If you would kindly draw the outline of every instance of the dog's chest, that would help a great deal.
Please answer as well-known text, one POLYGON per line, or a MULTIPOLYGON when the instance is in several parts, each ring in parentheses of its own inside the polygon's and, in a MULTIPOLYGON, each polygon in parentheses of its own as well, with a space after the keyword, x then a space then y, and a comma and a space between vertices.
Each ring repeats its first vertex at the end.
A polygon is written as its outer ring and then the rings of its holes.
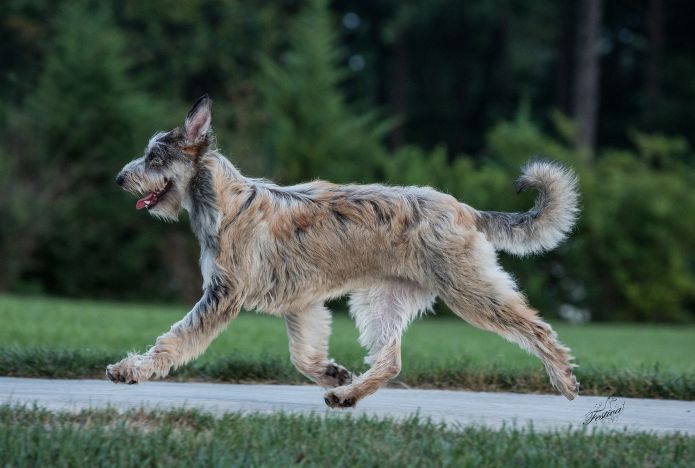
POLYGON ((201 250, 200 265, 201 269, 201 273, 203 280, 203 288, 206 288, 211 282, 213 276, 217 269, 214 252, 209 249, 204 248, 201 250))

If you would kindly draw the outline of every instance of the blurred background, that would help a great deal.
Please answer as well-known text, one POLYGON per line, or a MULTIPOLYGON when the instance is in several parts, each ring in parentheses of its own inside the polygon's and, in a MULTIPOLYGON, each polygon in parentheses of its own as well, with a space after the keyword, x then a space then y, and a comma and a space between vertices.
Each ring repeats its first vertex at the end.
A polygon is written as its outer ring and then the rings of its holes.
POLYGON ((580 174, 583 212, 572 239, 552 253, 520 260, 504 255, 501 259, 545 316, 580 321, 694 322, 695 318, 695 36, 692 25, 695 6, 688 0, 478 0, 474 1, 406 0, 323 1, 174 0, 4 0, 0 5, 0 293, 156 302, 193 303, 199 296, 198 248, 185 217, 175 226, 159 222, 134 209, 135 199, 116 187, 114 176, 127 161, 140 156, 150 135, 179 124, 191 103, 205 92, 215 99, 214 129, 223 152, 248 176, 273 178, 283 185, 320 177, 338 182, 377 182, 435 186, 482 210, 520 210, 530 208, 534 194, 515 195, 511 185, 523 163, 537 155, 565 162, 580 174))

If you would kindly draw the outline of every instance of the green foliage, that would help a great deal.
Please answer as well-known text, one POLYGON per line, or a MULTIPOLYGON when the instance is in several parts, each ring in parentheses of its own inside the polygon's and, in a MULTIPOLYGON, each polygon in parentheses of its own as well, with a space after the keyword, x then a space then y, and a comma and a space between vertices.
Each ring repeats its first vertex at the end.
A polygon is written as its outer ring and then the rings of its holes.
POLYGON ((278 62, 267 56, 262 57, 259 84, 269 122, 267 141, 268 151, 275 156, 273 172, 283 182, 296 182, 318 177, 340 182, 369 180, 373 178, 382 157, 381 139, 389 127, 388 123, 379 121, 375 113, 369 112, 358 115, 348 107, 338 87, 345 74, 337 66, 338 56, 337 40, 325 0, 311 0, 303 7, 289 33, 289 48, 278 62))
MULTIPOLYGON (((9 197, 0 201, 8 223, 1 244, 19 259, 26 254, 37 259, 22 266, 33 273, 30 288, 41 281, 48 291, 59 291, 64 294, 79 295, 86 289, 97 292, 119 286, 112 269, 120 270, 123 279, 146 270, 153 261, 156 238, 132 236, 133 211, 124 209, 113 201, 118 194, 112 179, 124 162, 124 155, 133 156, 139 153, 148 136, 150 124, 164 112, 164 108, 134 88, 127 75, 130 64, 125 51, 125 39, 107 9, 82 1, 61 5, 55 22, 56 32, 35 91, 20 108, 10 114, 9 130, 5 135, 14 144, 13 158, 5 174, 9 197), (89 14, 90 21, 83 20, 89 14)), ((10 283, 19 272, 17 266, 11 264, 0 276, 10 283)), ((140 287, 152 286, 144 277, 140 287)))
POLYGON ((670 169, 654 170, 633 156, 626 160, 625 153, 606 153, 595 166, 582 172, 584 192, 584 214, 575 239, 569 246, 568 261, 575 271, 571 273, 574 283, 583 285, 586 289, 585 301, 597 319, 656 321, 692 321, 695 298, 695 195, 691 189, 695 179, 690 169, 677 165, 670 169))
POLYGON ((632 140, 642 161, 651 166, 673 169, 688 161, 689 151, 689 146, 686 140, 681 137, 669 137, 660 133, 652 134, 646 134, 635 131, 631 131, 632 140))

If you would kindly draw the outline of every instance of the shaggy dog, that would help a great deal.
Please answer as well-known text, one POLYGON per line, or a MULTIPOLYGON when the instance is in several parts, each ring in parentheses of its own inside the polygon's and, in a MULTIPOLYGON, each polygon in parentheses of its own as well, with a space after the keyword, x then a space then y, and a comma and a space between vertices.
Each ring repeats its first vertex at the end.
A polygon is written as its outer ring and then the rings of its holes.
POLYGON ((537 162, 526 165, 516 187, 520 190, 532 188, 540 192, 532 210, 522 213, 482 212, 428 187, 392 187, 381 185, 336 185, 322 180, 283 188, 268 181, 244 177, 217 149, 211 128, 211 99, 204 95, 190 109, 182 126, 152 136, 143 156, 127 164, 117 176, 117 183, 127 191, 142 196, 135 205, 158 218, 175 221, 183 208, 189 213, 192 229, 200 244, 204 296, 185 317, 157 339, 155 345, 142 355, 131 355, 107 368, 107 375, 114 383, 135 383, 160 376, 200 355, 243 307, 285 318, 292 362, 300 372, 326 389, 325 402, 332 407, 351 407, 400 373, 401 365, 400 336, 411 320, 430 308, 438 295, 456 315, 475 326, 498 334, 536 355, 543 363, 553 385, 570 400, 579 391, 568 350, 557 341, 555 333, 527 303, 510 276, 498 266, 495 249, 521 255, 541 252, 555 247, 571 229, 578 213, 576 179, 571 171, 551 162, 537 162), (360 332, 359 342, 368 349, 369 370, 357 377, 328 357, 331 316, 324 302, 348 294, 349 306, 360 332))

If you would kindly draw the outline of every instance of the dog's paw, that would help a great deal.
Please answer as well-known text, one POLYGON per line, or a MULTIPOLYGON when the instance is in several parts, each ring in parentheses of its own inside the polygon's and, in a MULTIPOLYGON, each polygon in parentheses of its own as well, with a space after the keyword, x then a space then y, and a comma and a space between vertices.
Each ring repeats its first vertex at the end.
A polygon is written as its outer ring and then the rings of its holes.
POLYGON ((342 366, 331 362, 326 368, 321 380, 322 385, 327 388, 333 388, 343 386, 352 383, 352 376, 351 372, 342 366))
POLYGON ((144 359, 138 356, 130 356, 115 364, 108 365, 106 371, 106 376, 114 383, 125 383, 131 385, 148 379, 151 373, 148 371, 148 367, 144 359))
POLYGON ((577 396, 580 389, 580 385, 570 368, 567 372, 567 374, 562 386, 560 388, 561 393, 569 400, 574 400, 577 396))
POLYGON ((348 392, 342 392, 336 389, 329 391, 324 394, 324 400, 327 406, 334 408, 348 408, 355 407, 358 399, 348 392))
POLYGON ((556 387, 559 392, 569 400, 573 400, 577 397, 580 387, 580 385, 572 371, 572 369, 568 367, 556 375, 553 375, 554 381, 551 377, 551 383, 556 387))
POLYGON ((118 366, 117 364, 112 364, 107 367, 106 372, 106 376, 114 383, 126 383, 130 385, 138 383, 138 382, 134 377, 128 370, 118 366))

